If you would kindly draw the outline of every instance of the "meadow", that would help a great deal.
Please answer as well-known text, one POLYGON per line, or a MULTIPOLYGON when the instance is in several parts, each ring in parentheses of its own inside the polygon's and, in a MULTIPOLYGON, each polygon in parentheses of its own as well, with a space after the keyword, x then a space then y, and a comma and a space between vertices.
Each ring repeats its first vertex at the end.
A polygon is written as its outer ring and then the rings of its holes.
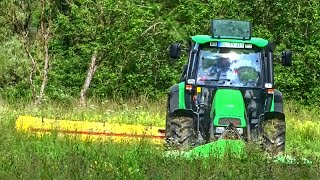
POLYGON ((320 32, 320 5, 319 0, 302 1, 298 0, 283 0, 250 2, 242 0, 227 1, 223 0, 210 1, 136 1, 128 0, 116 1, 112 0, 34 1, 10 1, 0 1, 0 146, 0 179, 194 179, 319 179, 320 163, 318 159, 320 155, 320 107, 314 106, 320 104, 319 68, 320 60, 320 32), (248 20, 253 22, 253 36, 267 39, 276 43, 274 70, 276 84, 286 97, 300 102, 286 102, 285 109, 287 120, 286 152, 297 158, 306 158, 313 161, 312 165, 298 164, 300 165, 275 164, 254 149, 248 149, 250 157, 240 159, 230 156, 220 159, 190 160, 163 157, 164 148, 145 141, 138 143, 116 143, 109 141, 100 142, 82 141, 72 137, 61 138, 54 134, 42 138, 17 132, 14 128, 16 119, 21 115, 25 115, 56 119, 165 126, 165 100, 150 102, 144 98, 137 98, 137 96, 146 96, 150 98, 157 98, 166 93, 169 87, 179 79, 188 53, 183 53, 182 60, 174 63, 168 57, 168 45, 174 42, 181 42, 184 48, 191 36, 199 34, 210 34, 210 20, 218 18, 248 20), (87 97, 100 99, 113 97, 117 100, 89 100, 87 107, 80 108, 77 101, 85 81, 88 69, 94 69, 90 87, 87 91, 87 97), (280 53, 289 48, 294 54, 292 67, 282 67, 280 53), (39 98, 43 100, 43 105, 37 107, 26 101, 39 98), (136 99, 128 101, 118 99, 119 97, 136 99), (302 107, 301 103, 314 107, 302 107))
POLYGON ((153 102, 148 102, 142 99, 123 103, 111 101, 98 102, 90 101, 88 107, 80 108, 75 105, 50 102, 39 108, 29 104, 19 104, 9 105, 2 102, 0 114, 0 128, 1 132, 0 139, 0 179, 197 179, 291 179, 295 178, 304 179, 318 179, 320 168, 319 158, 320 154, 320 123, 318 122, 320 115, 318 109, 307 110, 297 106, 290 102, 285 108, 287 116, 287 153, 293 155, 298 158, 303 157, 313 161, 313 164, 305 164, 291 165, 278 163, 274 163, 260 154, 252 151, 247 158, 239 159, 232 156, 227 156, 221 160, 212 158, 204 160, 195 159, 191 161, 180 157, 170 158, 163 156, 164 147, 157 145, 153 145, 146 140, 139 143, 117 143, 105 141, 97 142, 81 141, 71 137, 60 138, 53 134, 41 138, 16 132, 13 125, 19 115, 43 116, 49 118, 92 121, 120 122, 130 124, 138 124, 164 126, 165 113, 165 101, 153 102))

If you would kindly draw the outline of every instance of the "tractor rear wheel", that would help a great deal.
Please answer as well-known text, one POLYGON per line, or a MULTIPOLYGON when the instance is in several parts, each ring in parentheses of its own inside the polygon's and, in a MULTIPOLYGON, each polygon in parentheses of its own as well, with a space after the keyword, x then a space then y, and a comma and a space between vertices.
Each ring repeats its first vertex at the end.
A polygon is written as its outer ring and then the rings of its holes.
POLYGON ((194 131, 193 118, 189 117, 185 117, 181 116, 183 117, 176 117, 170 120, 170 128, 168 142, 170 147, 171 146, 181 148, 187 148, 193 145, 193 144, 195 140, 195 135, 194 131))
POLYGON ((284 121, 277 119, 272 119, 262 122, 262 144, 263 148, 266 152, 272 156, 275 156, 283 154, 285 150, 285 140, 286 126, 285 121, 284 121))

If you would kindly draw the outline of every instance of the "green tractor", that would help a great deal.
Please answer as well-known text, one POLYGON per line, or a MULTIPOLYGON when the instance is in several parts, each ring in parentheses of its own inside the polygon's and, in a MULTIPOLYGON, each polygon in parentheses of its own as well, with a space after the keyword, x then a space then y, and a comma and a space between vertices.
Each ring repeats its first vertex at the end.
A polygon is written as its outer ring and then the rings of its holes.
MULTIPOLYGON (((187 63, 184 67, 180 81, 171 87, 168 94, 167 107, 166 128, 165 133, 167 145, 190 149, 212 143, 222 139, 232 140, 236 140, 244 142, 258 142, 265 151, 273 155, 279 155, 284 153, 285 149, 286 129, 285 116, 283 112, 283 102, 282 93, 275 88, 274 77, 274 58, 275 44, 264 39, 252 37, 252 32, 251 23, 247 21, 243 21, 224 19, 216 19, 211 21, 211 35, 199 35, 193 36, 189 44, 191 46, 187 49, 189 54, 187 63)), ((177 43, 170 44, 170 59, 179 59, 183 49, 181 44, 177 43)), ((292 54, 290 50, 286 50, 282 52, 282 66, 291 66, 292 54)))

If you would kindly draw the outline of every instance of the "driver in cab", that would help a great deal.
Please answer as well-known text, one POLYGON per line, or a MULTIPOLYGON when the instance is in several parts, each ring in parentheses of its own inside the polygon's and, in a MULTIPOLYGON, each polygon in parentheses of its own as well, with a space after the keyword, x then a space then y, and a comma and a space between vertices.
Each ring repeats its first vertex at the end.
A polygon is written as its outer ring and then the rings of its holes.
POLYGON ((221 54, 220 58, 219 56, 215 64, 210 68, 208 72, 208 76, 213 76, 216 78, 214 79, 219 79, 223 80, 227 79, 227 75, 228 71, 232 71, 231 67, 230 69, 231 64, 230 57, 228 57, 228 53, 230 53, 230 49, 225 48, 221 48, 219 51, 219 54, 221 54), (223 76, 225 77, 220 77, 223 76))
MULTIPOLYGON (((222 48, 215 52, 207 52, 204 56, 208 58, 207 62, 213 62, 207 69, 200 67, 199 70, 199 80, 207 84, 212 84, 213 82, 217 82, 221 85, 240 86, 245 85, 247 81, 251 81, 249 76, 253 76, 247 71, 256 69, 251 62, 253 62, 252 57, 250 59, 250 55, 235 53, 233 49, 222 48), (254 68, 252 69, 248 69, 248 67, 254 68)), ((254 76, 257 77, 257 75, 254 76)))

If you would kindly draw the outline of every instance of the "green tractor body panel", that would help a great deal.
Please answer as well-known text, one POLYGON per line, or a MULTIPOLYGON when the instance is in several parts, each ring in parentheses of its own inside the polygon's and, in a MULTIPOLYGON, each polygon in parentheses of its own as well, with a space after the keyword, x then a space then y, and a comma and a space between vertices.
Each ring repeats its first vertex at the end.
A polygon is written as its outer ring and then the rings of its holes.
POLYGON ((178 107, 180 109, 186 109, 185 98, 185 82, 181 82, 180 84, 179 82, 179 98, 178 102, 179 100, 178 104, 179 102, 178 107))
POLYGON ((260 38, 251 38, 250 40, 246 40, 228 39, 222 39, 212 38, 211 36, 207 35, 195 35, 197 36, 192 36, 192 40, 197 43, 202 44, 208 43, 211 42, 225 42, 242 43, 246 43, 255 45, 259 47, 266 47, 269 42, 270 41, 260 38))
POLYGON ((234 123, 238 123, 237 127, 246 127, 245 110, 245 104, 243 99, 242 94, 239 90, 229 89, 218 89, 214 96, 213 103, 211 111, 211 118, 214 118, 213 123, 214 126, 227 126, 232 122, 229 122, 234 120, 234 123), (227 121, 224 123, 222 122, 227 121))
POLYGON ((270 111, 272 112, 275 111, 275 108, 274 105, 275 107, 274 102, 274 95, 273 95, 271 107, 270 111))

